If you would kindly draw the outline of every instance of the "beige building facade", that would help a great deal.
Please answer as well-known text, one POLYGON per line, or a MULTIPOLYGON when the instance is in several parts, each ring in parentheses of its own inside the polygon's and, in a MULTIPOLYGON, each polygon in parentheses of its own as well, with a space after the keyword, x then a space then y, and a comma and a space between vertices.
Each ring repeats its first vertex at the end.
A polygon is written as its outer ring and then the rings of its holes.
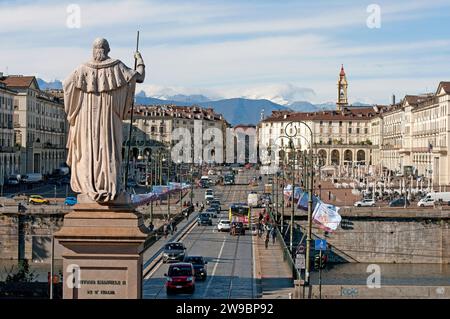
POLYGON ((382 165, 390 170, 402 172, 406 166, 412 167, 416 174, 424 177, 437 187, 446 189, 450 187, 450 163, 448 155, 450 132, 449 120, 450 116, 450 82, 441 82, 435 93, 416 96, 408 95, 398 103, 387 107, 383 107, 379 117, 383 128, 381 136, 382 143, 380 147, 382 165))
MULTIPOLYGON (((207 162, 207 158, 214 158, 218 153, 218 149, 211 147, 209 155, 205 156, 203 150, 209 147, 210 143, 207 134, 213 130, 220 131, 222 136, 217 137, 217 147, 219 147, 225 159, 226 129, 229 125, 221 114, 217 114, 212 110, 195 106, 157 105, 159 106, 135 106, 133 118, 133 129, 131 141, 131 157, 140 158, 147 156, 156 150, 162 148, 166 150, 174 148, 178 142, 188 134, 190 134, 191 144, 190 154, 183 154, 183 150, 176 154, 180 161, 189 162, 195 161, 197 162, 202 161, 207 162), (195 146, 200 153, 194 151, 195 146), (186 134, 179 134, 177 131, 182 133, 186 134)), ((130 119, 124 122, 124 147, 123 154, 125 155, 128 140, 130 125, 130 119)))
POLYGON ((67 127, 65 114, 63 100, 47 92, 41 91, 34 76, 9 76, 1 78, 0 80, 7 88, 16 92, 13 99, 13 115, 14 143, 17 163, 16 168, 16 172, 20 174, 34 173, 51 174, 53 170, 61 166, 65 163, 67 155, 66 147, 67 133, 67 127))
POLYGON ((14 141, 14 129, 13 125, 14 103, 14 98, 17 92, 8 88, 5 84, 0 82, 0 185, 3 185, 6 179, 11 175, 18 171, 19 165, 16 155, 16 149, 14 141))

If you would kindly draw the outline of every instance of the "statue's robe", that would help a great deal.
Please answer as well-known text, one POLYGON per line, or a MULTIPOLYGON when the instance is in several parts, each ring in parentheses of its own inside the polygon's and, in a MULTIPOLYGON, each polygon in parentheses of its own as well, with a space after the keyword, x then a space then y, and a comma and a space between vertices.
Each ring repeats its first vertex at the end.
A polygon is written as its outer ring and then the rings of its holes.
POLYGON ((76 192, 85 194, 93 201, 103 203, 114 201, 122 191, 122 149, 123 137, 122 120, 128 117, 130 108, 133 103, 137 72, 127 67, 119 60, 108 59, 98 63, 91 62, 80 65, 63 83, 65 109, 69 125, 69 132, 67 144, 68 150, 67 164, 71 167, 71 187, 76 192))

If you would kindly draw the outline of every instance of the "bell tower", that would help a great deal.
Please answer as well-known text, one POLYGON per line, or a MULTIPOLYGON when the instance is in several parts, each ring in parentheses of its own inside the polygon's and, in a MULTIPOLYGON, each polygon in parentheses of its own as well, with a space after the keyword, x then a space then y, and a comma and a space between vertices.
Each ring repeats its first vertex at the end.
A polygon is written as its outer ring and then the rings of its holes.
POLYGON ((338 87, 338 97, 336 105, 337 105, 337 109, 338 111, 342 111, 345 106, 348 106, 348 100, 347 91, 348 85, 343 65, 342 64, 337 85, 338 87))

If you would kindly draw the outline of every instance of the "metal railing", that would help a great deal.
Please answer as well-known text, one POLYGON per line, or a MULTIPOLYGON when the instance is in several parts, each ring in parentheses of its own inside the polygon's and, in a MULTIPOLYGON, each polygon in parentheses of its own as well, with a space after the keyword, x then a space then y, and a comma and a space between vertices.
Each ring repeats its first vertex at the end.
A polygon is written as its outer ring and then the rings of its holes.
MULTIPOLYGON (((276 224, 276 233, 277 239, 281 246, 283 253, 283 261, 286 262, 292 271, 293 279, 297 280, 301 279, 301 275, 296 266, 293 258, 288 246, 286 244, 284 240, 284 238, 279 229, 278 224, 276 224)), ((272 211, 273 207, 269 212, 269 213, 271 220, 275 221, 276 220, 273 215, 272 211)))

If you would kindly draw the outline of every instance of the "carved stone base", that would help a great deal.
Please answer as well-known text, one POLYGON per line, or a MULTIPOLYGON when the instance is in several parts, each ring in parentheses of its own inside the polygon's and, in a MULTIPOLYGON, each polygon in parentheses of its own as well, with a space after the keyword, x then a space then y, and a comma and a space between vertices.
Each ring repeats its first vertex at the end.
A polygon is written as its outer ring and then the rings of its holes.
POLYGON ((142 258, 141 253, 143 244, 147 236, 147 230, 144 225, 142 218, 137 215, 132 207, 128 205, 117 205, 113 206, 94 204, 78 204, 74 206, 74 210, 65 216, 63 228, 55 236, 64 248, 63 257, 63 271, 64 275, 63 292, 64 299, 103 299, 120 298, 132 299, 141 298, 142 268, 142 258))

